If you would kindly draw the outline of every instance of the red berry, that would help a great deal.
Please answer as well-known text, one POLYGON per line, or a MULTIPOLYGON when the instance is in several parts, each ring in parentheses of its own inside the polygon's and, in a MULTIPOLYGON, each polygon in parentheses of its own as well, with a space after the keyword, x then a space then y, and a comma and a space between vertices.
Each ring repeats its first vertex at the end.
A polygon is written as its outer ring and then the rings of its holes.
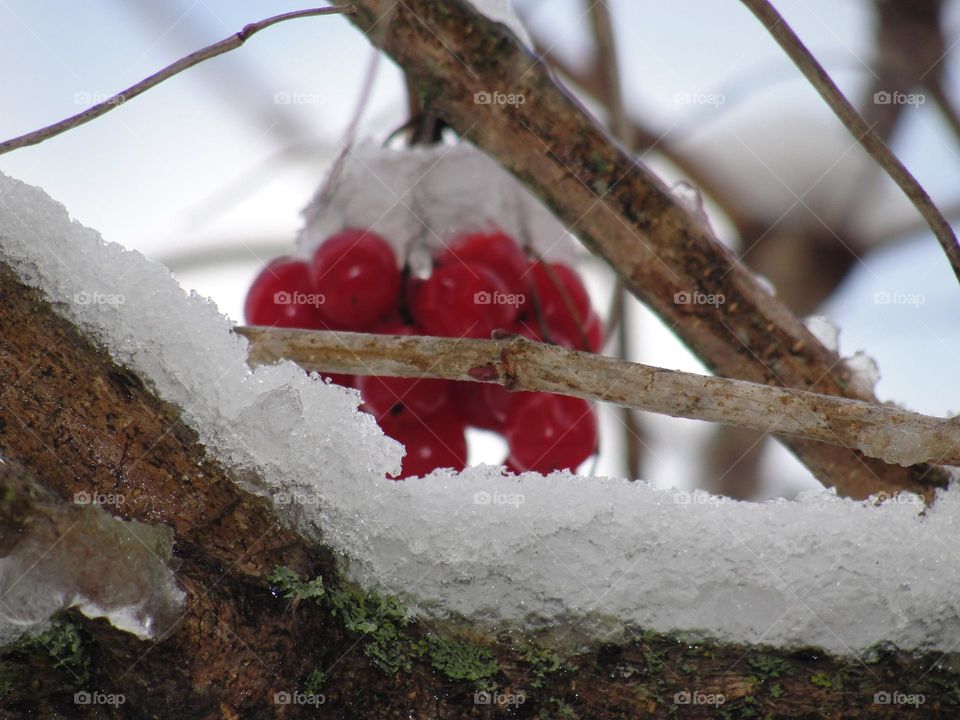
POLYGON ((496 384, 471 382, 457 382, 454 387, 453 397, 460 416, 467 425, 487 430, 502 432, 514 397, 525 393, 513 393, 496 384))
POLYGON ((469 233, 456 238, 436 255, 437 266, 454 266, 460 264, 465 264, 470 266, 481 265, 492 271, 501 279, 508 292, 516 296, 526 295, 527 275, 530 267, 530 263, 523 251, 512 238, 500 231, 469 233))
POLYGON ((386 434, 402 443, 406 446, 406 454, 402 462, 402 470, 397 479, 426 475, 438 468, 448 467, 460 471, 466 467, 467 447, 463 423, 456 415, 448 403, 427 424, 409 414, 388 415, 381 422, 381 426, 386 434))
POLYGON ((519 471, 533 470, 544 474, 559 469, 574 470, 596 450, 598 440, 597 419, 590 405, 582 399, 545 393, 532 393, 513 403, 508 421, 506 435, 510 450, 508 465, 519 471))
POLYGON ((360 229, 346 229, 324 241, 314 252, 311 275, 316 291, 324 296, 325 301, 321 307, 322 314, 329 320, 351 329, 365 329, 392 310, 396 310, 400 286, 400 273, 393 249, 382 237, 373 232, 360 229))
POLYGON ((531 316, 530 324, 536 324, 542 320, 544 337, 550 342, 573 349, 597 351, 599 344, 593 345, 597 335, 595 327, 592 340, 588 325, 592 311, 589 296, 576 272, 562 263, 550 263, 536 262, 531 269, 532 285, 536 306, 531 306, 527 314, 531 316))
POLYGON ((269 262, 252 283, 246 295, 244 313, 248 324, 305 329, 339 329, 326 322, 319 309, 323 299, 313 287, 310 280, 309 265, 302 261, 288 257, 279 257, 269 262))
MULTIPOLYGON (((427 418, 438 411, 448 398, 452 383, 446 380, 376 376, 358 376, 356 385, 364 401, 365 409, 379 420, 390 413, 397 414, 406 409, 421 419, 427 418)), ((388 324, 375 327, 374 331, 383 334, 411 336, 417 334, 414 328, 398 324, 388 324)))
POLYGON ((482 338, 489 338, 494 329, 511 327, 518 313, 517 305, 501 302, 508 294, 502 281, 491 271, 481 265, 460 265, 439 267, 417 290, 413 302, 413 314, 418 324, 428 333, 436 336, 482 338))

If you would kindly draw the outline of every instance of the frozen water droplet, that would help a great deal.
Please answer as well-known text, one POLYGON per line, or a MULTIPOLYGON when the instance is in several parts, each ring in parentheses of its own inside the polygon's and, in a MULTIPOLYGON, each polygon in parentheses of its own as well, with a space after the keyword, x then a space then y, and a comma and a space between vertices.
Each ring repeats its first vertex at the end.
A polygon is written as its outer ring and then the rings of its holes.
POLYGON ((877 384, 880 378, 880 373, 878 365, 874 359, 860 350, 854 356, 844 359, 844 361, 851 372, 851 380, 855 387, 862 393, 866 395, 872 395, 877 384))
POLYGON ((824 316, 816 315, 811 315, 804 319, 804 323, 806 327, 817 339, 820 343, 833 352, 838 352, 839 346, 839 337, 840 329, 824 316))

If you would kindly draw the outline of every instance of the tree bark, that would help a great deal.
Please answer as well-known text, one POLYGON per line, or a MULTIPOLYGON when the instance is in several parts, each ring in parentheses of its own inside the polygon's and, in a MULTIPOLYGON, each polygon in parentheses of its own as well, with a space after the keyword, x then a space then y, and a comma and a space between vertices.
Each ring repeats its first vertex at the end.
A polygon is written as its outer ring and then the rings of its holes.
POLYGON ((5 266, 0 264, 0 388, 0 452, 7 463, 15 463, 34 480, 25 484, 20 474, 0 473, 0 553, 16 550, 16 534, 36 519, 38 497, 47 514, 80 492, 124 495, 126 501, 109 509, 118 516, 173 529, 175 575, 187 598, 181 619, 167 637, 146 641, 71 611, 51 630, 0 649, 0 718, 290 718, 303 717, 376 718, 553 717, 608 719, 630 717, 717 717, 718 707, 733 717, 808 717, 822 712, 831 717, 900 717, 903 705, 873 703, 873 693, 886 691, 923 696, 925 717, 954 717, 960 703, 960 673, 931 669, 941 657, 887 654, 868 664, 829 657, 821 653, 681 640, 674 636, 642 632, 618 645, 605 645, 558 660, 544 635, 534 649, 519 637, 483 638, 462 628, 448 637, 488 654, 497 667, 484 682, 494 695, 477 695, 479 686, 442 657, 418 654, 430 634, 421 623, 404 627, 399 644, 411 650, 408 669, 387 673, 374 663, 362 630, 350 627, 331 601, 292 603, 277 595, 267 576, 278 566, 287 566, 306 579, 321 576, 328 589, 345 588, 329 550, 311 544, 280 522, 268 502, 239 488, 229 469, 207 454, 175 408, 161 402, 132 371, 116 364, 5 266), (326 673, 322 706, 277 704, 274 694, 300 692, 315 669, 326 673), (78 691, 123 698, 123 704, 77 705, 78 691), (71 628, 74 652, 64 657, 63 627, 71 628))

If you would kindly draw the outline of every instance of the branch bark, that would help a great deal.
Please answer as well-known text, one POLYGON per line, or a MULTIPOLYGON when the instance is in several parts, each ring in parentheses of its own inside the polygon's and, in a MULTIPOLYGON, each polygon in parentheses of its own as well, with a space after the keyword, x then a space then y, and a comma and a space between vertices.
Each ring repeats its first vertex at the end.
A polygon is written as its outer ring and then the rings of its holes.
POLYGON ((418 336, 395 336, 345 332, 273 329, 260 327, 237 327, 236 331, 251 341, 248 360, 254 366, 290 359, 308 371, 487 382, 501 385, 511 391, 535 391, 555 393, 678 417, 716 422, 809 440, 846 446, 891 462, 909 464, 924 461, 960 466, 960 422, 904 411, 894 407, 786 388, 669 370, 535 342, 516 335, 495 341, 418 336))
MULTIPOLYGON (((836 354, 828 350, 714 238, 709 228, 642 165, 620 149, 584 110, 555 84, 549 71, 525 50, 504 27, 496 25, 459 0, 432 2, 425 0, 357 0, 351 20, 398 63, 419 84, 425 106, 504 165, 550 206, 590 249, 604 257, 631 292, 650 306, 719 375, 870 401, 874 398, 857 390, 836 354), (495 89, 524 95, 526 102, 517 106, 478 105, 473 100, 476 92, 495 89), (721 305, 682 303, 683 299, 710 297, 725 299, 721 305)), ((879 491, 910 489, 920 492, 947 481, 943 471, 920 465, 908 469, 891 466, 839 447, 788 439, 787 444, 825 485, 836 487, 841 494, 860 498, 879 491)))
MULTIPOLYGON (((228 468, 207 455, 176 409, 160 402, 132 371, 116 364, 0 263, 0 388, 0 453, 53 491, 3 492, 0 504, 0 556, 5 556, 17 541, 8 534, 27 523, 36 498, 59 509, 77 493, 123 493, 127 501, 110 509, 118 516, 173 528, 177 580, 187 593, 185 613, 171 634, 153 643, 70 611, 55 628, 73 627, 66 650, 46 632, 0 649, 0 717, 52 720, 65 717, 213 720, 217 718, 446 718, 573 717, 614 720, 626 717, 673 718, 680 702, 684 718, 715 718, 718 705, 692 703, 691 697, 722 696, 721 708, 732 715, 801 718, 824 713, 833 716, 901 717, 902 705, 874 703, 873 693, 898 691, 924 695, 924 717, 956 718, 959 673, 940 667, 939 656, 884 652, 868 664, 832 657, 819 651, 722 644, 647 632, 560 658, 545 635, 535 647, 506 636, 483 641, 468 633, 469 642, 485 647, 500 668, 491 680, 499 698, 522 698, 521 709, 503 704, 477 705, 476 686, 462 677, 450 677, 426 660, 411 657, 411 669, 387 675, 364 652, 365 635, 347 628, 343 617, 327 601, 291 603, 272 592, 267 577, 277 565, 289 566, 304 578, 322 577, 329 591, 343 586, 329 551, 310 544, 282 524, 267 501, 240 489, 228 468), (322 705, 276 703, 273 693, 301 691, 315 669, 326 674, 322 705), (123 698, 123 704, 77 705, 78 690, 123 698)), ((421 644, 430 631, 416 623, 408 627, 409 641, 421 644)))

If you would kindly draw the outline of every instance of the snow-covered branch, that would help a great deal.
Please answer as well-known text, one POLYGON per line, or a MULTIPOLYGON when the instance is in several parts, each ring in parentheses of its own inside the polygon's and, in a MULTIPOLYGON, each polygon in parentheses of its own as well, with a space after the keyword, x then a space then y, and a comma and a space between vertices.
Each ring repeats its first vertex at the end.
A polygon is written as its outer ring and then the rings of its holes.
POLYGON ((901 410, 895 407, 810 392, 664 369, 530 341, 518 335, 498 340, 482 340, 429 337, 405 337, 357 333, 240 327, 235 330, 251 341, 249 360, 254 366, 288 359, 311 371, 490 382, 512 390, 554 392, 671 416, 722 423, 847 447, 894 464, 911 465, 922 461, 960 466, 960 422, 901 410))

